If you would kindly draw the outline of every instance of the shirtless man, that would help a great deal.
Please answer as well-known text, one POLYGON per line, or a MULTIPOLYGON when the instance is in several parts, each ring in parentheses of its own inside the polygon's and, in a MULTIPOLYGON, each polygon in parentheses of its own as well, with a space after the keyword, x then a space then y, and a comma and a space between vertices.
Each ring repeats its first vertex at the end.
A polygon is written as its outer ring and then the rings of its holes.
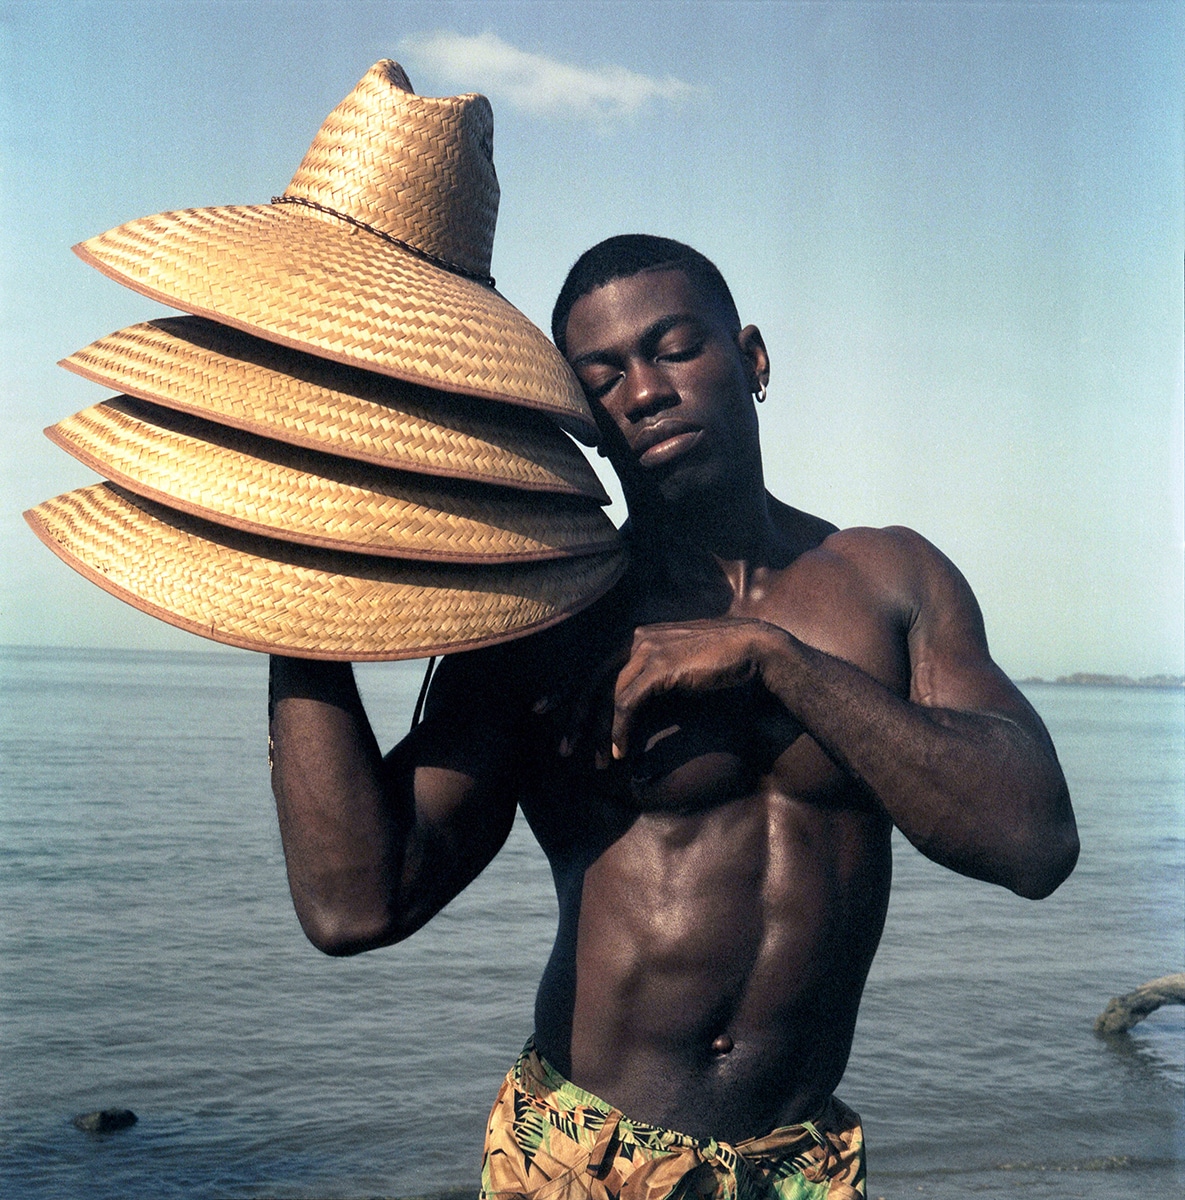
POLYGON ((727 287, 707 259, 666 239, 626 237, 600 244, 576 263, 558 302, 552 331, 586 391, 629 504, 632 566, 624 582, 594 607, 550 632, 444 660, 430 690, 424 722, 382 759, 346 666, 273 659, 274 781, 294 903, 307 936, 327 954, 351 954, 407 938, 471 881, 500 849, 520 805, 554 870, 560 910, 558 936, 537 996, 535 1041, 508 1078, 491 1119, 482 1195, 661 1197, 763 1187, 776 1197, 864 1195, 858 1118, 831 1098, 849 1056, 861 993, 882 929, 890 889, 892 826, 933 861, 1036 899, 1053 891, 1073 868, 1079 846, 1068 793, 1053 747, 1038 716, 990 658, 975 598, 955 567, 919 535, 903 528, 843 530, 778 502, 764 490, 754 397, 763 398, 771 367, 759 330, 741 325, 727 287))

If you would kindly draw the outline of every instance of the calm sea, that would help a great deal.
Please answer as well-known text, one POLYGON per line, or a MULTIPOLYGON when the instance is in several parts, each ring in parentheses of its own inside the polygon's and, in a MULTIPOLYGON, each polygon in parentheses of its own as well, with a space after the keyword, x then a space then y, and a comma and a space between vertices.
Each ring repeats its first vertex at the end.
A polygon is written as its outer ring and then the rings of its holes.
MULTIPOLYGON (((486 874, 410 943, 353 960, 328 960, 305 943, 290 908, 265 765, 265 660, 247 653, 125 654, 7 650, 0 659, 0 939, 0 1194, 6 1197, 402 1197, 474 1188, 485 1114, 501 1076, 531 1030, 532 994, 552 937, 555 906, 545 863, 522 827, 486 874), (103 1137, 81 1133, 69 1123, 73 1113, 115 1105, 136 1111, 138 1125, 103 1137)), ((1090 1027, 1109 997, 1185 965, 1185 714, 1181 692, 1035 686, 1027 690, 1057 740, 1077 806, 1084 850, 1076 873, 1051 900, 1034 904, 942 871, 899 843, 893 901, 841 1095, 863 1114, 870 1148, 870 1197, 1180 1197, 1185 1179, 1185 1008, 1162 1009, 1128 1036, 1105 1042, 1090 1027)), ((383 741, 393 741, 406 725, 420 674, 416 663, 361 668, 362 687, 383 741)))

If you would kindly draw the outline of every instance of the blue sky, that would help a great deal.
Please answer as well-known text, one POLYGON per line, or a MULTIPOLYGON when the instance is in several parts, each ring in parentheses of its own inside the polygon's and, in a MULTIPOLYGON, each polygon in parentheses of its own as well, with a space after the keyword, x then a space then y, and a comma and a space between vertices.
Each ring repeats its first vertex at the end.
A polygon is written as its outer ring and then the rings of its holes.
POLYGON ((784 500, 844 524, 910 524, 957 561, 981 599, 995 656, 1013 674, 1184 672, 1182 467, 1183 19, 1175 4, 552 3, 62 2, 0 5, 4 475, 0 521, 0 642, 198 648, 203 644, 125 607, 65 568, 26 530, 20 510, 94 478, 40 435, 42 428, 106 395, 53 364, 100 335, 164 311, 86 267, 68 251, 74 242, 132 218, 171 208, 265 201, 286 185, 323 118, 378 57, 398 58, 424 94, 484 91, 492 99, 502 203, 492 265, 501 291, 544 328, 566 268, 581 250, 609 233, 646 230, 687 240, 715 259, 734 288, 743 319, 761 326, 774 361, 769 400, 761 414, 769 487, 784 500))

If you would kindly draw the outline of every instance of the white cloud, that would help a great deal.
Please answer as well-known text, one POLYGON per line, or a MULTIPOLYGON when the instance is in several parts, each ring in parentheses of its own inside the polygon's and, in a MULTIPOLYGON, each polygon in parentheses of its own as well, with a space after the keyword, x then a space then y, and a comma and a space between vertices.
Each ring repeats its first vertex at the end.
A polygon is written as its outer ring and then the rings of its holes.
POLYGON ((489 32, 472 37, 444 31, 405 39, 401 46, 415 61, 450 84, 466 91, 481 91, 521 109, 538 114, 581 117, 601 124, 633 113, 655 100, 681 101, 701 90, 675 77, 653 78, 616 65, 589 69, 521 50, 489 32))

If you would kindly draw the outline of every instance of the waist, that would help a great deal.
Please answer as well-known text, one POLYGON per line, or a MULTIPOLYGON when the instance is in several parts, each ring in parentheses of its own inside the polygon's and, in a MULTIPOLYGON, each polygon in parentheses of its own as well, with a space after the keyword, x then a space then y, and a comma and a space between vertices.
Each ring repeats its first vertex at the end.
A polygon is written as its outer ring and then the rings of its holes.
POLYGON ((733 1141, 669 1128, 629 1116, 605 1099, 568 1079, 541 1053, 532 1036, 508 1076, 522 1093, 551 1107, 553 1111, 573 1117, 577 1125, 590 1124, 600 1129, 608 1119, 624 1124, 641 1143, 667 1149, 689 1147, 703 1148, 708 1142, 728 1146, 745 1156, 790 1149, 800 1142, 803 1148, 820 1142, 820 1131, 847 1127, 859 1121, 858 1116, 832 1094, 813 1107, 809 1119, 781 1125, 733 1141))
POLYGON ((481 1197, 485 1200, 508 1200, 512 1196, 552 1194, 552 1185, 563 1180, 571 1194, 668 1198, 682 1194, 720 1197, 757 1194, 786 1199, 825 1192, 835 1200, 860 1200, 864 1195, 863 1138, 858 1116, 832 1096, 811 1119, 730 1144, 713 1136, 699 1136, 634 1119, 599 1096, 567 1079, 529 1043, 507 1077, 492 1110, 488 1128, 481 1197))
POLYGON ((537 1042, 543 1063, 557 1074, 548 1084, 557 1088, 561 1081, 585 1094, 580 1101, 593 1097, 652 1127, 679 1130, 693 1137, 715 1136, 733 1142, 762 1134, 773 1128, 812 1119, 843 1076, 854 1025, 854 1015, 812 1012, 796 1022, 780 1022, 752 1029, 736 1020, 707 1029, 695 1039, 665 1037, 637 1024, 590 1021, 575 1013, 577 1023, 569 1030, 559 1009, 538 1005, 537 1042))

